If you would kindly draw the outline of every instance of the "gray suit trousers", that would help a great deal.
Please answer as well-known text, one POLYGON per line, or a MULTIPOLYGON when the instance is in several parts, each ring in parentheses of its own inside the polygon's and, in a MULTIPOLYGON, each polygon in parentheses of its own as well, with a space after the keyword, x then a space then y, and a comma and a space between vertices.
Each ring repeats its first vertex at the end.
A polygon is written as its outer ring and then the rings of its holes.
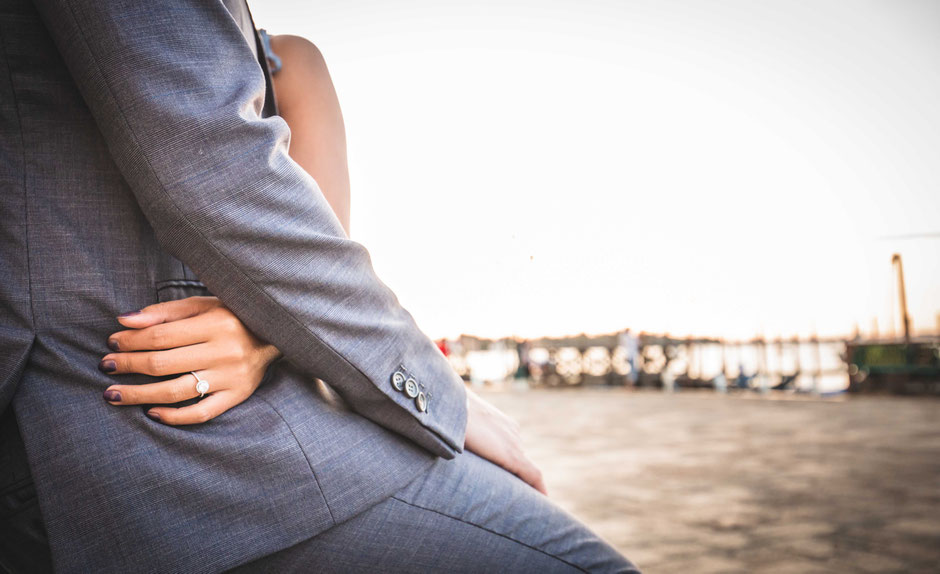
POLYGON ((540 493, 503 469, 468 451, 451 460, 440 460, 428 471, 388 499, 348 521, 306 541, 233 570, 237 574, 272 572, 374 572, 395 573, 418 572, 529 572, 546 573, 605 572, 637 573, 636 567, 583 525, 540 493))

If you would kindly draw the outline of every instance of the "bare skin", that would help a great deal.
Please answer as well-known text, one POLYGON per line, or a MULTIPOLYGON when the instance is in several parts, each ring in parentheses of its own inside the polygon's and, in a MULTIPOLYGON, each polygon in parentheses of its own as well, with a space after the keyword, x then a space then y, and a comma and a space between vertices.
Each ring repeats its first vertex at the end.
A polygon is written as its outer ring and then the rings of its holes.
POLYGON ((272 76, 280 115, 291 129, 289 155, 314 178, 349 236, 350 230, 350 186, 347 162, 345 125, 338 98, 324 58, 315 45, 302 37, 287 35, 271 36, 271 49, 282 59, 283 68, 272 76))
MULTIPOLYGON (((258 387, 269 365, 280 356, 279 350, 254 336, 241 321, 215 297, 193 297, 154 305, 117 318, 126 329, 112 334, 107 341, 113 352, 101 358, 100 369, 111 375, 140 373, 157 376, 180 374, 175 379, 142 385, 110 385, 103 398, 113 405, 159 404, 146 412, 151 418, 167 425, 203 424, 246 400, 258 387), (182 407, 168 406, 198 396, 192 371, 211 383, 210 392, 196 404, 182 407)), ((283 69, 274 76, 279 111, 291 130, 290 156, 315 179, 348 235, 349 231, 349 181, 346 160, 345 130, 335 90, 320 52, 307 40, 293 36, 272 36, 272 49, 282 58, 283 69)), ((515 474, 541 492, 546 493, 542 474, 523 451, 518 423, 467 388, 468 420, 464 447, 515 474)))

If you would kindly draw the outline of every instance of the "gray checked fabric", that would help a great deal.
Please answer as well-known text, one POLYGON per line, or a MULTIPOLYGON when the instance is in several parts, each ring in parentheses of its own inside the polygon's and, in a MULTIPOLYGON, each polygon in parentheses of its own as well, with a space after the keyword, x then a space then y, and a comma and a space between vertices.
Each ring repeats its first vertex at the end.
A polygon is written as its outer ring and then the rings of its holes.
POLYGON ((636 568, 588 529, 528 485, 495 465, 468 451, 451 460, 441 459, 427 472, 385 501, 316 537, 233 570, 231 574, 258 574, 272 572, 368 573, 381 572, 388 574, 416 572, 479 573, 509 572, 540 573, 614 572, 636 574, 636 568))
MULTIPOLYGON (((275 112, 266 60, 244 0, 0 0, 0 413, 14 409, 17 432, 2 432, 3 452, 19 453, 4 459, 28 467, 0 473, 0 493, 15 493, 17 503, 37 499, 56 572, 220 572, 272 555, 365 516, 463 450, 467 411, 463 382, 373 270, 367 249, 348 238, 313 179, 287 156, 288 126, 275 112), (272 366, 253 397, 206 424, 172 428, 145 417, 146 406, 114 408, 100 397, 113 379, 96 370, 109 334, 121 328, 114 316, 157 302, 210 293, 217 295, 250 329, 280 349, 285 358, 272 366)), ((123 375, 122 384, 153 382, 152 376, 123 375)), ((41 530, 31 518, 25 533, 35 542, 41 530)))

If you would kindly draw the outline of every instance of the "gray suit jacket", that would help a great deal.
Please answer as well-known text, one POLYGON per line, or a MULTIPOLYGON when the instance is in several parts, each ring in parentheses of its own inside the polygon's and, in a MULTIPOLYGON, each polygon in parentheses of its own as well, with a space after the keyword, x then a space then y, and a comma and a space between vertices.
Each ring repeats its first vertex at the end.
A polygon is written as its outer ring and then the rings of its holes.
MULTIPOLYGON (((0 0, 0 411, 12 405, 22 432, 57 570, 64 572, 217 572, 270 553, 317 534, 390 496, 440 457, 451 458, 463 448, 467 397, 461 379, 373 270, 367 249, 347 237, 314 181, 285 152, 290 132, 280 116, 264 117, 266 74, 244 0, 231 1, 231 13, 220 0, 0 0), (175 428, 148 419, 143 408, 108 406, 100 394, 114 379, 96 370, 109 333, 121 329, 114 316, 160 301, 206 293, 212 291, 256 333, 284 352, 254 396, 206 424, 175 428), (392 380, 399 371, 430 398, 426 412, 392 380)), ((150 376, 125 375, 121 383, 151 383, 150 376)), ((409 222, 389 222, 405 231, 409 222)))

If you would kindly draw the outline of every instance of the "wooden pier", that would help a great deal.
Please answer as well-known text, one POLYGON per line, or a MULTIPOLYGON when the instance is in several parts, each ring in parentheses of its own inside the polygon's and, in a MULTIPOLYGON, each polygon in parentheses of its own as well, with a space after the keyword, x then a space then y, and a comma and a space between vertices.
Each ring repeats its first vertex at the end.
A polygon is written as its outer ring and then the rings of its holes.
POLYGON ((843 377, 848 386, 848 371, 844 360, 846 341, 840 338, 778 339, 756 338, 744 341, 727 341, 716 338, 679 338, 666 335, 642 333, 635 335, 616 333, 522 340, 516 339, 484 339, 466 335, 450 343, 452 364, 469 381, 474 377, 466 354, 484 350, 517 354, 516 360, 506 368, 506 378, 522 373, 538 386, 602 385, 636 387, 711 388, 721 390, 819 390, 818 382, 825 378, 843 377), (830 355, 828 361, 823 359, 823 348, 830 355))

